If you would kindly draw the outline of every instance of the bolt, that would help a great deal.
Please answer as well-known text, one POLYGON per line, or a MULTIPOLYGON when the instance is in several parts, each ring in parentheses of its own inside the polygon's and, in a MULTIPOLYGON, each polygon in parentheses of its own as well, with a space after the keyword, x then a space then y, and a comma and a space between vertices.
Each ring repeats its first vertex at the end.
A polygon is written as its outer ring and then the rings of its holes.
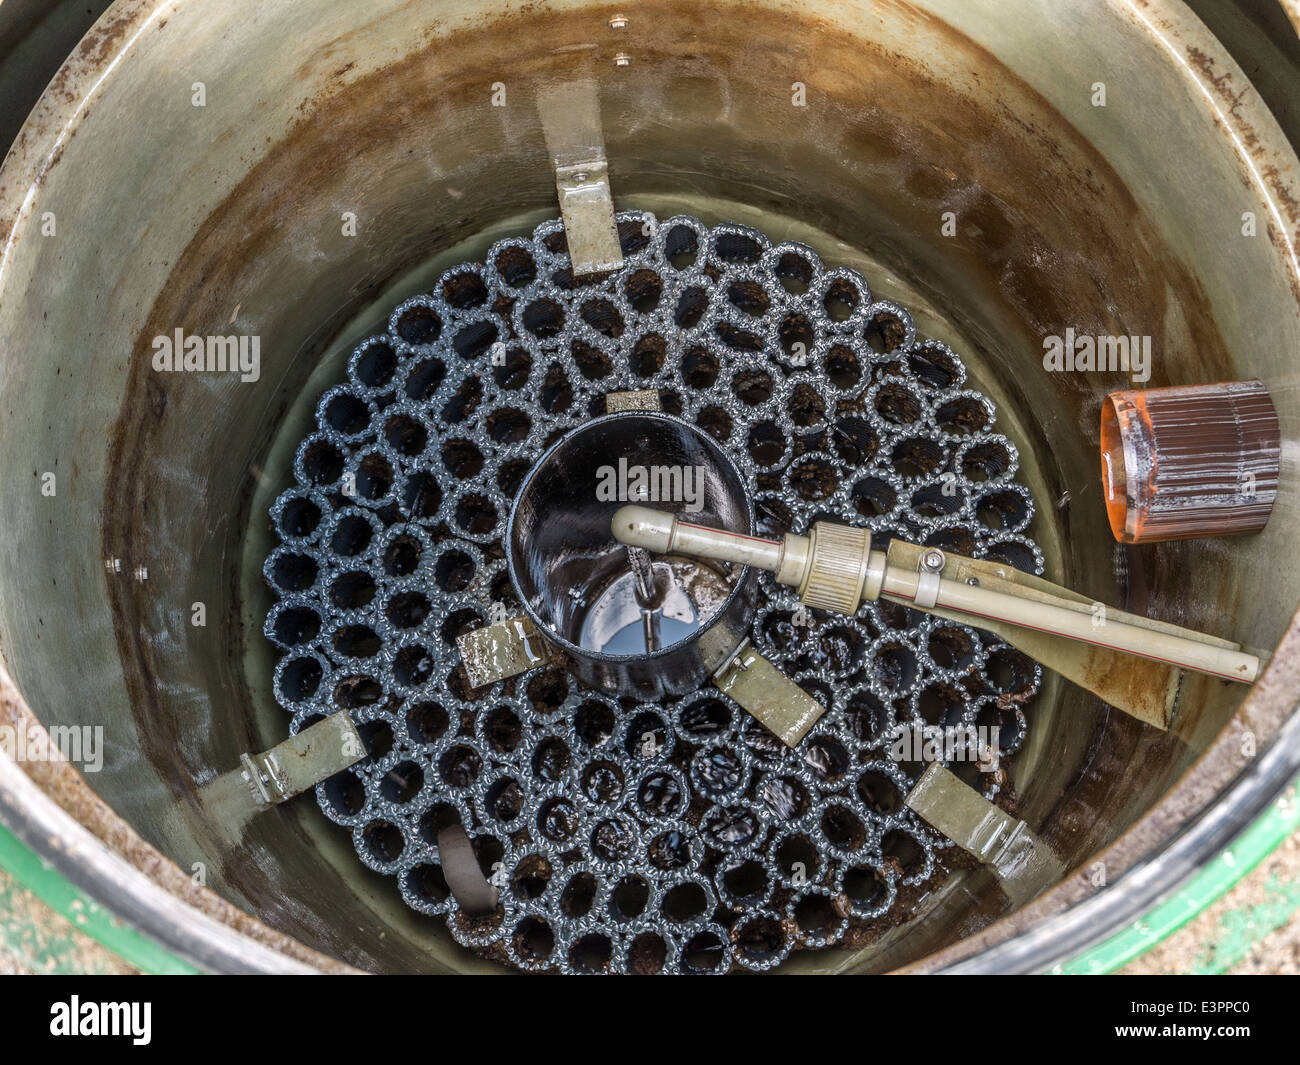
POLYGON ((608 21, 608 24, 611 29, 620 30, 627 27, 629 20, 625 15, 620 14, 611 17, 608 21))
POLYGON ((922 565, 928 570, 935 572, 941 571, 945 564, 945 556, 943 552, 936 548, 931 548, 924 552, 922 560, 922 565))

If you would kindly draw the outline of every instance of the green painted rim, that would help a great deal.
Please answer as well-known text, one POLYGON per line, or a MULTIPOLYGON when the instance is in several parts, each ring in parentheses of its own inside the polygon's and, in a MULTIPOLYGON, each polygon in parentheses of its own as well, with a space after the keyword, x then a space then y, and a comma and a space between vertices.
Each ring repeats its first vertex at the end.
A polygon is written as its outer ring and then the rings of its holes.
MULTIPOLYGON (((1063 974, 1101 974, 1115 972, 1176 932, 1226 893, 1300 827, 1300 779, 1296 780, 1227 848, 1167 900, 1109 938, 1051 971, 1063 974)), ((156 974, 196 974, 201 971, 135 929, 84 893, 0 824, 0 866, 42 902, 122 960, 146 973, 156 974)), ((1285 893, 1262 918, 1264 925, 1278 926, 1300 907, 1300 890, 1285 893)), ((1228 950, 1221 964, 1209 966, 1207 971, 1220 971, 1245 952, 1242 946, 1228 950)), ((1248 945, 1253 927, 1248 919, 1236 942, 1248 945)))
POLYGON ((167 950, 112 913, 78 888, 31 850, 4 826, 0 824, 0 867, 47 906, 68 920, 71 925, 97 942, 125 962, 144 972, 152 974, 197 974, 201 970, 167 950))
MULTIPOLYGON (((1187 924, 1232 888, 1281 844, 1286 837, 1300 828, 1300 777, 1279 794, 1260 816, 1170 898, 1107 939, 1050 971, 1070 975, 1111 973, 1128 964, 1187 924)), ((1237 945, 1216 962, 1205 967, 1206 972, 1221 972, 1239 959, 1255 930, 1250 915, 1234 936, 1237 945)), ((1272 913, 1259 915, 1267 925, 1280 926, 1300 905, 1300 891, 1283 892, 1278 903, 1269 904, 1272 913)))

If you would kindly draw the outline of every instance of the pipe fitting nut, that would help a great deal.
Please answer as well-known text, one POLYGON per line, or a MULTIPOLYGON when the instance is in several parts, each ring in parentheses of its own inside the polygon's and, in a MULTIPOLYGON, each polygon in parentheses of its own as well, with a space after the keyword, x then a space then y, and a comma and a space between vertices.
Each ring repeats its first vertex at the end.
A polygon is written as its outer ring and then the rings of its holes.
POLYGON ((798 591, 799 598, 809 606, 851 615, 856 613, 863 600, 868 577, 871 542, 870 530, 826 522, 816 522, 812 529, 808 564, 798 591))

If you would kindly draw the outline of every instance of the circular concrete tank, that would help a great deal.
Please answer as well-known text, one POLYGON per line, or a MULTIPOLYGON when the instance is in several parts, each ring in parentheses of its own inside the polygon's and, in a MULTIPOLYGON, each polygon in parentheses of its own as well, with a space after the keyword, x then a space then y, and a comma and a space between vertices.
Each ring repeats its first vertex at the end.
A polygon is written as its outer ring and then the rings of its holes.
POLYGON ((897 0, 828 4, 642 2, 626 13, 609 4, 452 1, 436 5, 121 0, 103 16, 46 90, 0 172, 0 498, 0 723, 103 726, 104 766, 83 776, 64 763, 0 761, 0 818, 103 903, 181 954, 214 969, 488 970, 359 863, 346 838, 306 799, 249 820, 233 817, 210 781, 285 737, 260 626, 270 600, 257 575, 272 541, 264 517, 288 467, 277 441, 301 439, 322 384, 337 378, 348 348, 441 269, 557 213, 538 97, 549 85, 595 80, 616 206, 744 222, 812 244, 827 262, 852 265, 913 312, 919 330, 960 350, 977 385, 994 399, 1040 509, 1033 531, 1053 579, 1106 602, 1234 639, 1273 656, 1252 689, 1199 678, 1184 685, 1173 730, 1159 733, 1059 680, 1044 684, 1028 745, 1012 766, 1020 813, 1073 872, 1014 913, 986 869, 955 874, 914 919, 861 950, 794 954, 788 971, 1047 967, 1134 916, 1231 837, 1295 774, 1299 575, 1291 557, 1298 514, 1293 453, 1300 417, 1299 175, 1294 151, 1223 46, 1176 0, 897 0), (1124 376, 1043 372, 1043 339, 1066 331, 1152 337, 1151 387, 1259 377, 1272 391, 1284 436, 1280 494, 1269 526, 1252 537, 1117 547, 1098 486, 1098 410, 1124 376), (259 336, 257 380, 154 372, 152 340, 175 332, 259 336))

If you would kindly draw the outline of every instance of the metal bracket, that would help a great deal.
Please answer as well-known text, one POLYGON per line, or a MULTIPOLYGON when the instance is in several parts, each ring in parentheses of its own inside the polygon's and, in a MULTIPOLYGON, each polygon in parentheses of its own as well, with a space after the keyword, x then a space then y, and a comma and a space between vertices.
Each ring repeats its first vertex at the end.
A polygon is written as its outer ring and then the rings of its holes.
POLYGON ((791 748, 796 747, 815 723, 825 712, 825 708, 791 680, 774 665, 758 653, 746 639, 713 678, 713 683, 791 748))
POLYGON ((661 397, 657 389, 619 391, 608 393, 605 398, 606 413, 610 414, 631 411, 662 411, 661 397))
POLYGON ((438 859, 445 880, 459 907, 469 916, 482 916, 492 912, 498 907, 499 891, 482 873, 470 839, 463 826, 457 823, 443 827, 437 835, 438 859))
POLYGON ((590 79, 568 82, 539 91, 538 109, 555 173, 557 193, 574 277, 620 269, 623 262, 608 175, 596 82, 590 79))
POLYGON ((525 672, 548 660, 554 653, 527 616, 518 616, 499 623, 477 629, 458 637, 457 644, 471 687, 476 689, 525 672))
POLYGON ((264 753, 254 755, 240 754, 241 775, 252 791, 255 799, 262 805, 277 805, 313 787, 364 758, 368 752, 347 710, 341 710, 295 734, 264 753))
POLYGON ((1064 875, 1065 866, 1051 849, 1022 821, 1001 810, 939 763, 931 763, 906 798, 906 804, 942 834, 992 869, 1013 905, 1024 904, 1064 875))

